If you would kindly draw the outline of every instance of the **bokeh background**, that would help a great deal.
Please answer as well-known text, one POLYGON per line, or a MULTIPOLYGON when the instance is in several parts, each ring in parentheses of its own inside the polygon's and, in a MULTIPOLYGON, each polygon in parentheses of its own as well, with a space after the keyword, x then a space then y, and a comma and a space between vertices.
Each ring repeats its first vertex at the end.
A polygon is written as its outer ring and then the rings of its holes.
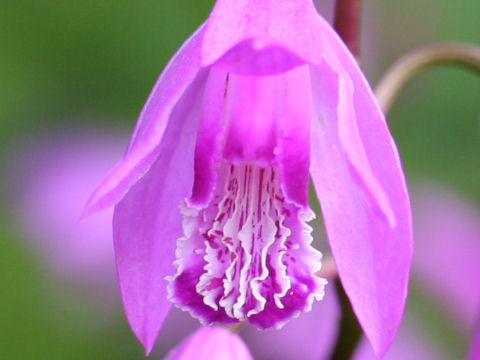
MULTIPOLYGON (((142 359, 143 351, 126 324, 117 292, 109 224, 111 212, 107 211, 80 222, 79 215, 88 194, 122 155, 137 116, 159 73, 180 44, 205 20, 214 0, 142 0, 138 1, 58 0, 2 0, 0 18, 0 359, 142 359)), ((412 329, 408 346, 402 347, 406 359, 422 358, 412 348, 427 347, 440 359, 459 359, 465 355, 480 305, 480 231, 477 225, 480 200, 480 80, 474 73, 458 68, 431 68, 406 86, 390 113, 388 122, 399 147, 409 184, 421 205, 414 211, 415 221, 438 231, 420 230, 417 270, 413 271, 406 323, 412 329), (461 296, 469 299, 471 311, 462 306, 461 296), (422 265, 425 258, 434 261, 429 265, 422 265), (450 282, 455 285, 443 288, 441 284, 450 282)), ((361 52, 365 71, 373 86, 392 62, 406 51, 416 46, 439 41, 458 41, 480 44, 479 22, 480 2, 476 0, 406 0, 400 1, 364 0, 361 52)), ((261 347, 278 348, 278 339, 266 337, 260 343, 246 330, 245 337, 258 359, 294 359, 321 358, 326 352, 321 350, 295 355, 295 351, 305 347, 300 341, 307 339, 318 345, 319 338, 331 339, 332 309, 325 314, 320 309, 302 324, 304 335, 287 350, 262 352, 261 347)), ((159 360, 170 348, 198 324, 183 314, 173 313, 151 357, 159 360)), ((316 0, 326 19, 331 20, 333 0, 316 0)), ((372 357, 367 348, 363 357, 372 357)))

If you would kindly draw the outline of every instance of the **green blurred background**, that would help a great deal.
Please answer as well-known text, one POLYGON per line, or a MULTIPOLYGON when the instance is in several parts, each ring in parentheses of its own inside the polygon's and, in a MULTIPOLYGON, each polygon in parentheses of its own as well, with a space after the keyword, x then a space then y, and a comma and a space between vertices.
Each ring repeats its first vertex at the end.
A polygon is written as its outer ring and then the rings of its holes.
MULTIPOLYGON (((8 164, 19 149, 59 130, 72 133, 85 128, 102 129, 106 134, 130 130, 159 73, 180 44, 205 20, 213 4, 213 0, 68 1, 64 0, 2 0, 0 15, 0 159, 8 164)), ((126 325, 120 305, 115 303, 112 316, 105 320, 100 320, 93 305, 71 292, 65 292, 51 280, 35 253, 25 246, 22 233, 15 225, 14 196, 6 182, 0 184, 0 358, 8 359, 138 359, 143 357, 143 351, 126 325)), ((392 110, 388 120, 400 150, 409 183, 425 177, 450 186, 480 205, 480 139, 479 134, 480 80, 473 73, 455 68, 435 68, 427 71, 407 85, 392 110)), ((365 70, 373 85, 395 59, 414 46, 440 41, 457 41, 480 44, 480 2, 475 0, 406 0, 402 1, 364 0, 362 55, 365 70)), ((417 301, 408 310, 421 314, 422 306, 431 307, 429 300, 417 293, 417 301)), ((318 0, 318 4, 329 21, 334 0, 318 0)), ((463 351, 460 347, 467 342, 460 334, 454 334, 460 343, 459 349, 446 351, 453 358, 463 351)), ((445 329, 440 334, 451 334, 448 321, 433 323, 445 329)), ((440 335, 436 338, 440 347, 445 346, 440 335)), ((431 325, 433 320, 426 318, 424 323, 431 325)), ((3 178, 8 169, 2 166, 3 178)))

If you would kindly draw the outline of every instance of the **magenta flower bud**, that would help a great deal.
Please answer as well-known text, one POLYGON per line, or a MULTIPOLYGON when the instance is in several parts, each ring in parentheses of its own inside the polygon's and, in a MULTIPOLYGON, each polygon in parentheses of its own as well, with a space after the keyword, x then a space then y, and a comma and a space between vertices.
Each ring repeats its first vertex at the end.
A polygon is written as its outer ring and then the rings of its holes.
POLYGON ((201 327, 186 339, 177 347, 168 354, 165 360, 253 360, 245 344, 239 336, 222 327, 201 327))
POLYGON ((118 273, 125 310, 131 327, 149 352, 172 302, 189 311, 204 323, 233 323, 247 320, 261 328, 278 327, 311 307, 313 301, 322 299, 326 281, 314 275, 321 268, 321 254, 311 246, 311 230, 307 223, 314 215, 308 203, 308 182, 311 177, 321 204, 328 237, 340 277, 360 322, 378 354, 383 354, 392 342, 401 319, 405 301, 412 250, 410 205, 398 153, 372 92, 354 59, 329 25, 318 15, 311 0, 219 0, 205 24, 182 46, 160 77, 142 111, 125 157, 94 193, 87 204, 85 214, 116 204, 113 224, 118 273))

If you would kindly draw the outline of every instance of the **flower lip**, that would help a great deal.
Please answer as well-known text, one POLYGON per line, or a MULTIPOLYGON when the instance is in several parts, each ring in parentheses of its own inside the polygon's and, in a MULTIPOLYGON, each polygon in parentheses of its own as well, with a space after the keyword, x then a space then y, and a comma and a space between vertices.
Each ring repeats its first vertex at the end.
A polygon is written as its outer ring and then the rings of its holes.
POLYGON ((313 301, 323 299, 326 281, 314 275, 321 267, 321 254, 310 245, 312 241, 311 228, 306 224, 315 216, 310 209, 305 209, 288 200, 284 195, 278 169, 273 166, 266 168, 253 164, 233 165, 225 161, 218 169, 217 185, 209 203, 205 207, 189 206, 188 199, 182 210, 184 217, 183 225, 184 235, 177 242, 176 260, 177 274, 169 279, 169 299, 182 309, 188 311, 204 324, 236 322, 246 320, 260 328, 281 327, 290 319, 310 310, 313 301))
POLYGON ((267 76, 276 75, 290 70, 296 67, 309 63, 298 55, 288 47, 272 38, 268 37, 257 37, 259 36, 245 39, 237 43, 227 51, 217 60, 212 64, 203 64, 205 67, 211 65, 230 73, 241 75, 267 76))

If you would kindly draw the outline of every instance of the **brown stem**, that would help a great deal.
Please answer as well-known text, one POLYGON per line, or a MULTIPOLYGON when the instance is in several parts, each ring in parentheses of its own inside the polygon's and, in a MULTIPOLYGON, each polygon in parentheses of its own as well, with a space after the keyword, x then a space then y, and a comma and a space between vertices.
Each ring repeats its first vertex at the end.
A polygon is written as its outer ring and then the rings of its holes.
POLYGON ((359 58, 359 39, 361 4, 361 0, 337 0, 335 6, 334 27, 337 32, 355 57, 359 58))
POLYGON ((328 280, 333 280, 337 278, 338 276, 337 268, 332 256, 326 256, 322 261, 322 266, 321 270, 316 273, 316 276, 323 277, 321 278, 325 278, 328 280))
POLYGON ((226 328, 231 332, 237 334, 243 329, 246 324, 246 320, 235 324, 230 324, 224 325, 222 326, 226 328))
POLYGON ((451 43, 441 43, 420 47, 410 51, 395 62, 387 71, 376 87, 375 92, 380 105, 385 113, 389 111, 391 106, 405 85, 413 78, 424 69, 433 65, 452 64, 462 66, 480 72, 480 47, 465 44, 451 43))

